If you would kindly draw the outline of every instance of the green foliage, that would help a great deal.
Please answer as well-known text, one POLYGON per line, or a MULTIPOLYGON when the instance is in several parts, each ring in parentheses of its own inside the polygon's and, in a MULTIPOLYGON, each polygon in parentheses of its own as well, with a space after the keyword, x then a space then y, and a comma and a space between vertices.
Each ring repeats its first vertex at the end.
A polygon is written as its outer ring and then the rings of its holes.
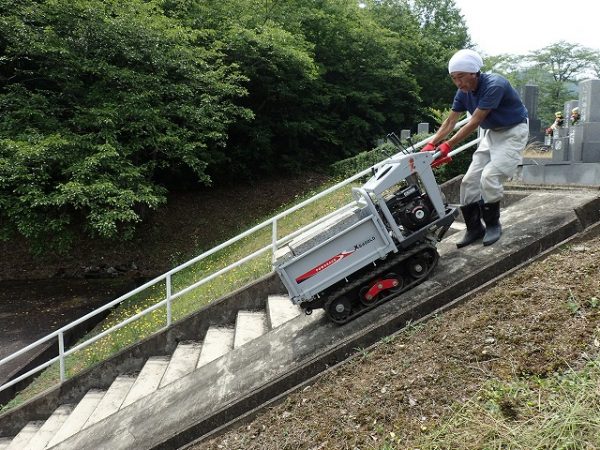
POLYGON ((395 129, 408 128, 428 115, 426 107, 447 104, 454 90, 446 75, 446 61, 453 49, 469 44, 463 21, 453 1, 374 1, 362 10, 355 1, 159 0, 133 0, 126 2, 94 0, 0 1, 0 236, 6 238, 17 232, 45 248, 52 237, 67 245, 69 231, 84 229, 88 234, 105 238, 129 237, 145 213, 165 202, 167 188, 191 186, 322 167, 370 148, 376 139, 395 129))
MULTIPOLYGON (((429 117, 434 120, 434 121, 438 126, 442 124, 449 116, 452 111, 451 108, 437 109, 431 107, 427 109, 429 117)), ((464 120, 466 113, 461 115, 459 120, 464 120)))
POLYGON ((3 236, 15 231, 45 246, 48 237, 61 237, 65 243, 68 224, 81 218, 90 234, 108 238, 129 235, 144 208, 155 208, 165 200, 165 190, 156 182, 158 176, 168 177, 186 169, 203 183, 209 183, 206 166, 224 158, 223 149, 229 124, 241 117, 249 117, 249 111, 233 104, 232 99, 244 94, 240 77, 223 60, 219 52, 199 46, 200 34, 163 15, 155 2, 138 1, 118 2, 57 0, 44 3, 21 1, 11 9, 2 4, 0 31, 3 56, 0 62, 0 72, 3 82, 0 94, 0 212, 3 236))
POLYGON ((330 173, 336 178, 342 180, 350 177, 374 165, 387 157, 392 155, 398 152, 398 149, 390 143, 385 143, 369 151, 362 152, 354 156, 338 161, 330 166, 330 173))
POLYGON ((451 162, 435 169, 435 174, 438 184, 448 181, 457 176, 465 174, 472 160, 472 155, 476 148, 476 145, 459 153, 453 157, 451 162))
MULTIPOLYGON (((386 142, 369 151, 362 152, 352 157, 341 160, 335 163, 330 166, 330 172, 335 178, 344 179, 349 177, 372 166, 386 158, 399 152, 400 150, 389 142, 386 142)), ((471 148, 463 151, 453 157, 452 162, 434 169, 435 178, 439 184, 443 183, 459 175, 465 174, 472 159, 472 155, 476 147, 476 145, 471 148)), ((413 144, 419 142, 427 138, 429 135, 415 135, 412 140, 413 144)), ((404 142, 405 147, 411 152, 411 149, 408 142, 404 142)), ((474 139, 476 137, 471 135, 468 140, 474 139)))
POLYGON ((453 0, 418 0, 413 2, 390 0, 376 2, 378 6, 376 14, 377 20, 399 35, 398 47, 402 58, 410 64, 410 71, 417 81, 421 102, 419 106, 440 108, 447 107, 455 92, 455 87, 449 80, 447 69, 448 60, 455 51, 471 45, 464 21, 453 0))
POLYGON ((571 44, 564 41, 560 41, 549 46, 533 52, 527 57, 533 64, 539 66, 547 71, 556 82, 576 81, 581 74, 586 70, 591 68, 598 58, 598 52, 577 44, 571 44))

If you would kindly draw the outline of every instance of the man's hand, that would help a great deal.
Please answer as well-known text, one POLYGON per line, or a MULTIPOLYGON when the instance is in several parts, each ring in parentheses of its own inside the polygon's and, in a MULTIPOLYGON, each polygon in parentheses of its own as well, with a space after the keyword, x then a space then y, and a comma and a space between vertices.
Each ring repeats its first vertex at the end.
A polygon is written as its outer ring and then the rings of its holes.
POLYGON ((452 149, 448 142, 446 141, 439 145, 435 150, 439 152, 440 152, 440 157, 447 157, 448 155, 452 149))
POLYGON ((452 161, 452 157, 448 156, 443 156, 445 157, 440 157, 432 162, 431 165, 432 168, 436 168, 448 163, 449 163, 452 161))
POLYGON ((421 152, 427 152, 434 151, 436 148, 435 144, 431 143, 427 143, 420 151, 421 152))

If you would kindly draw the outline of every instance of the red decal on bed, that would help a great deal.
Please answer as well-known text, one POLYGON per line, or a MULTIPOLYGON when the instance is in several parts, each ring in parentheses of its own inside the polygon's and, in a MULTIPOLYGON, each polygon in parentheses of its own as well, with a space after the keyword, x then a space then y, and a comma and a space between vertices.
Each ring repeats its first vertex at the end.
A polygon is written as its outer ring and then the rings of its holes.
POLYGON ((344 251, 335 256, 305 273, 301 275, 296 278, 296 283, 300 283, 312 277, 327 268, 341 260, 351 255, 355 251, 353 250, 351 251, 344 251))

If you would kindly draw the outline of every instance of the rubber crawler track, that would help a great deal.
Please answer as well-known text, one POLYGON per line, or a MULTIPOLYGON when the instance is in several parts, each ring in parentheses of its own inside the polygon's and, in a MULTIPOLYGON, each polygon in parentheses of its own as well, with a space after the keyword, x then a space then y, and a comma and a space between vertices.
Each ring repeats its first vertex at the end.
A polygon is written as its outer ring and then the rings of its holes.
MULTIPOLYGON (((439 259, 439 255, 436 249, 435 240, 428 239, 413 247, 408 251, 399 253, 382 264, 377 266, 371 271, 347 284, 342 288, 330 294, 325 301, 324 308, 331 320, 336 323, 342 325, 371 310, 383 303, 399 295, 424 281, 428 277, 435 267, 439 259), (391 294, 380 299, 369 306, 362 305, 358 301, 352 302, 352 313, 342 319, 332 316, 330 312, 330 307, 333 301, 346 294, 358 289, 383 273, 393 269, 402 263, 417 255, 425 257, 428 262, 427 271, 423 275, 404 286, 400 291, 396 291, 391 294)), ((359 296, 355 296, 357 300, 359 296)))

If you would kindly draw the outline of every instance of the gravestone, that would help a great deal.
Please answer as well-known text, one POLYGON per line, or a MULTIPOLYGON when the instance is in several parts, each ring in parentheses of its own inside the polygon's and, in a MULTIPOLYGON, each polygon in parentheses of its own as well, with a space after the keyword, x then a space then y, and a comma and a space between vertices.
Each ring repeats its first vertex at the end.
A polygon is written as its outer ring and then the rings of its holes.
MULTIPOLYGON (((596 79, 579 82, 579 99, 566 102, 564 106, 565 124, 555 132, 552 144, 552 154, 550 159, 544 156, 525 158, 515 178, 527 183, 542 184, 591 185, 600 186, 600 80, 596 79), (569 121, 571 112, 574 107, 579 107, 581 117, 578 123, 573 126, 569 121)), ((535 106, 531 111, 536 111, 535 106)))
POLYGON ((580 131, 574 129, 580 125, 573 126, 570 118, 572 109, 578 106, 579 102, 578 100, 571 100, 564 103, 564 114, 568 140, 562 144, 562 149, 553 154, 553 161, 582 161, 582 137, 580 131))
POLYGON ((400 137, 402 141, 406 140, 410 138, 411 134, 410 130, 406 129, 402 129, 400 133, 400 137))
POLYGON ((571 151, 571 161, 578 162, 582 162, 583 160, 582 152, 583 142, 583 128, 579 125, 570 127, 569 138, 569 144, 571 151))
POLYGON ((417 133, 420 134, 429 134, 429 123, 419 123, 417 129, 417 133))
POLYGON ((526 108, 527 108, 528 114, 530 120, 538 118, 537 111, 538 100, 539 94, 539 87, 536 85, 530 85, 528 84, 523 87, 522 92, 522 100, 526 108))
POLYGON ((581 116, 581 123, 576 128, 582 128, 582 162, 600 162, 600 80, 595 79, 593 80, 587 80, 580 82, 579 87, 580 91, 579 96, 579 105, 581 116))
POLYGON ((552 144, 552 161, 570 161, 569 141, 569 137, 561 137, 554 140, 552 144))
POLYGON ((541 129, 541 121, 538 117, 537 113, 537 109, 539 93, 539 87, 536 85, 528 85, 523 86, 521 94, 522 100, 528 112, 529 122, 529 128, 530 140, 537 141, 543 141, 544 135, 543 131, 541 129))
POLYGON ((600 122, 600 79, 592 79, 590 80, 586 80, 579 83, 579 105, 581 116, 581 122, 600 122))
MULTIPOLYGON (((553 139, 560 139, 558 138, 568 137, 569 133, 568 127, 563 125, 564 126, 558 127, 553 131, 553 139)), ((565 122, 566 124, 566 119, 565 122)))

